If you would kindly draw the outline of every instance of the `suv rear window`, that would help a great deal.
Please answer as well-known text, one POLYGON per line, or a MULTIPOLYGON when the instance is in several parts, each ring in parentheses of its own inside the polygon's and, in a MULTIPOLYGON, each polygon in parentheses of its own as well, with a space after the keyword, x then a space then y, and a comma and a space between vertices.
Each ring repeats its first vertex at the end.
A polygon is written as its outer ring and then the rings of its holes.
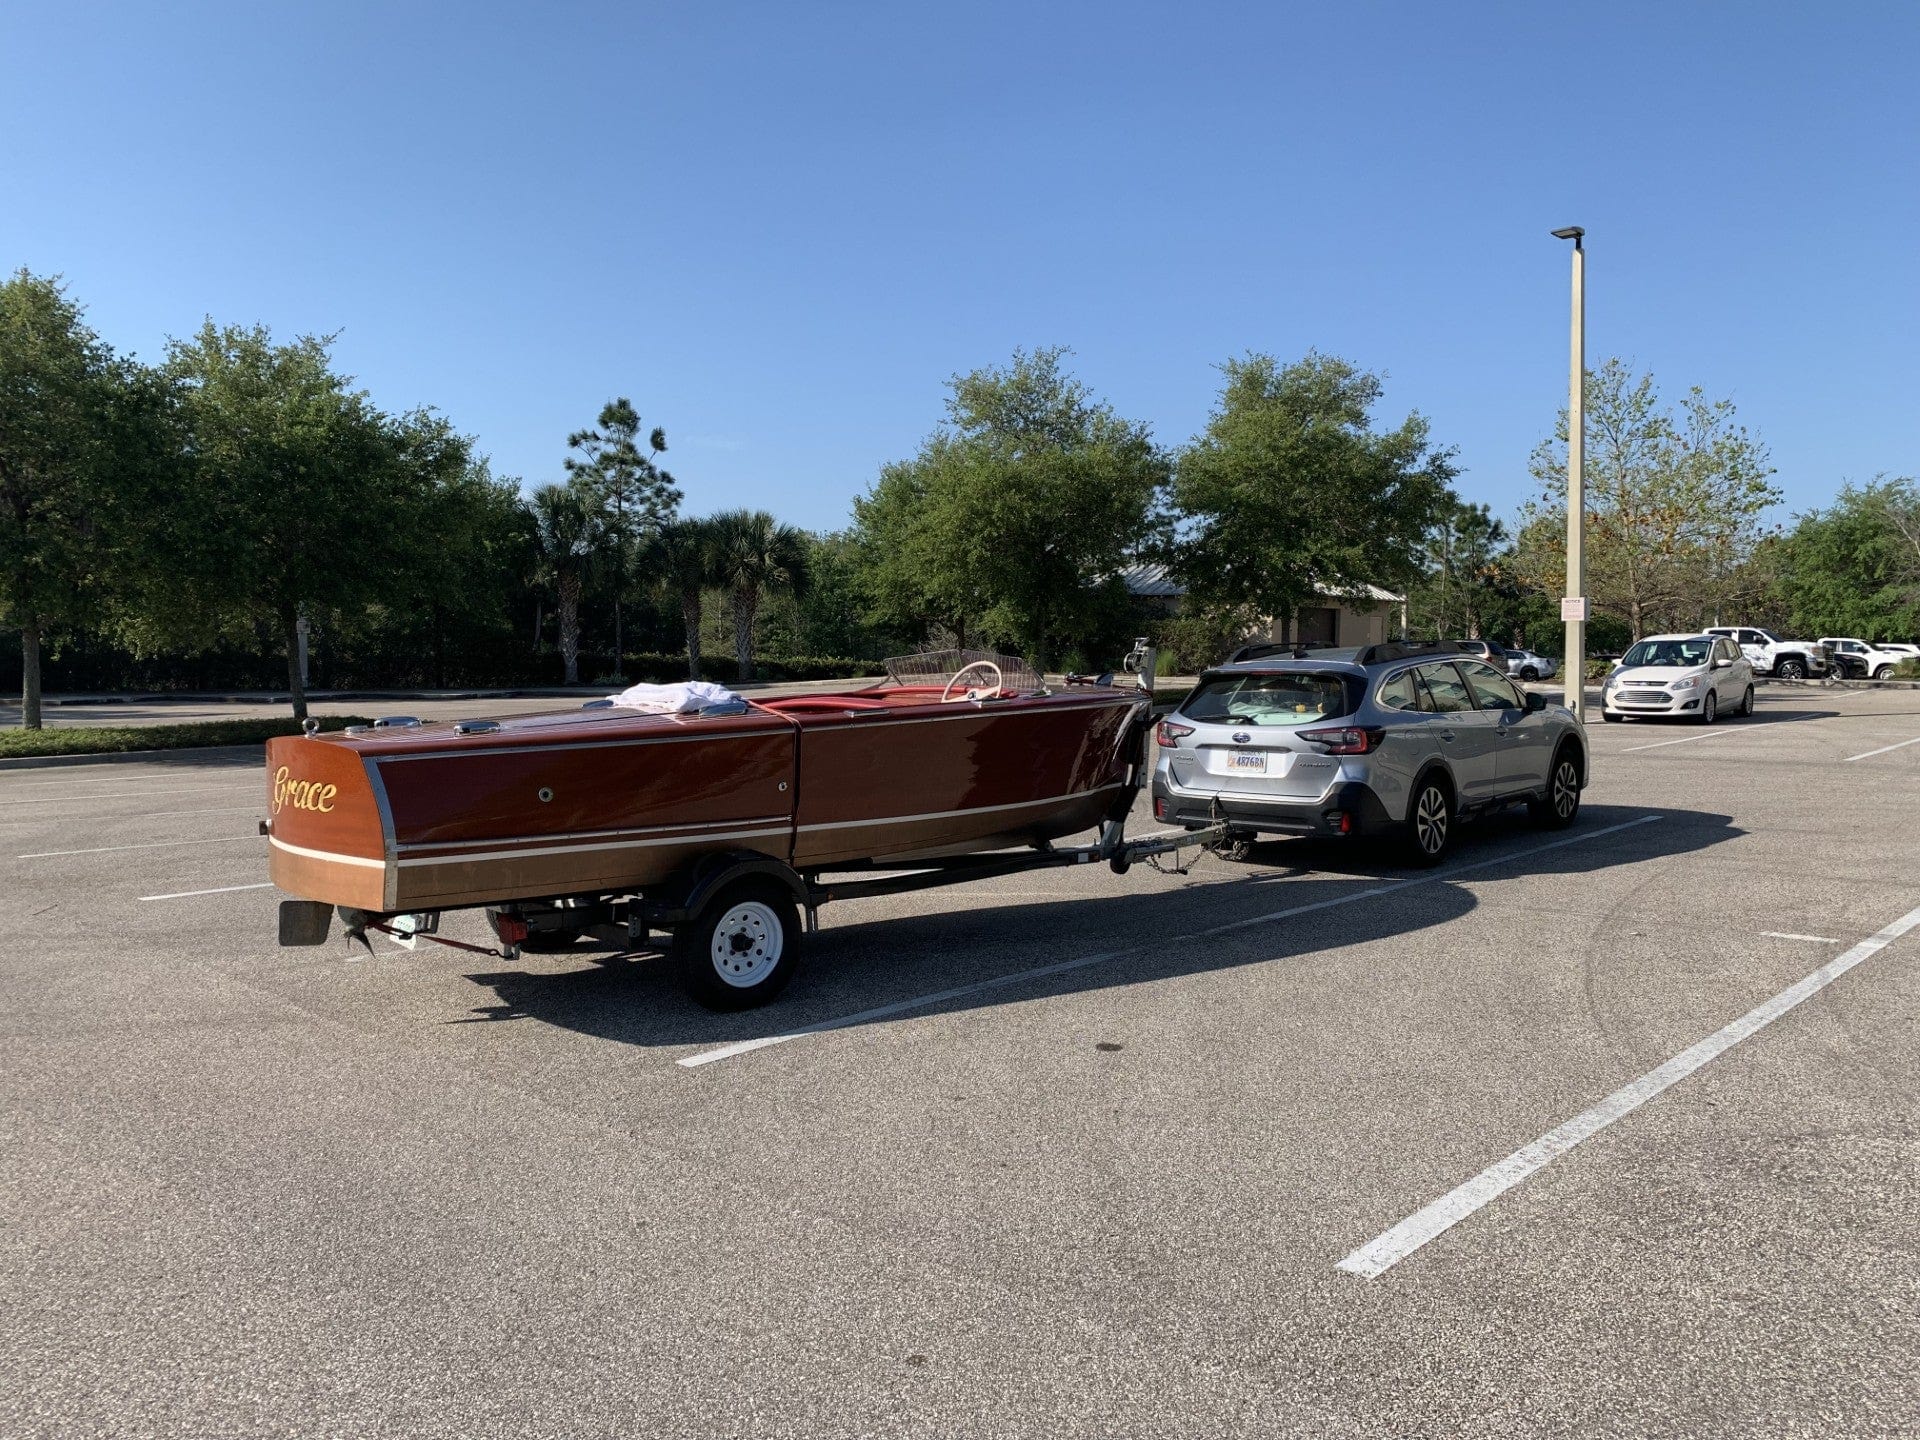
POLYGON ((1211 677, 1203 681, 1179 708, 1182 716, 1202 723, 1235 724, 1258 726, 1294 726, 1347 715, 1357 708, 1361 680, 1334 672, 1280 672, 1211 677))

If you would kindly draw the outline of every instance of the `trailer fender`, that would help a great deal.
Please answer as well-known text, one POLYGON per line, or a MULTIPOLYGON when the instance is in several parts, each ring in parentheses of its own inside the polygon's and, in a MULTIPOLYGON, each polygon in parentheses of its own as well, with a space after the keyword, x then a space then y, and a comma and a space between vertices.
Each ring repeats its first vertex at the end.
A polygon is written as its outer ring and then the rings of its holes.
POLYGON ((704 855, 687 870, 649 898, 656 902, 649 907, 649 920, 670 927, 700 913, 710 899, 724 889, 747 877, 765 877, 776 881, 790 892, 797 906, 809 910, 812 904, 805 880, 788 864, 762 853, 749 851, 724 851, 704 855))

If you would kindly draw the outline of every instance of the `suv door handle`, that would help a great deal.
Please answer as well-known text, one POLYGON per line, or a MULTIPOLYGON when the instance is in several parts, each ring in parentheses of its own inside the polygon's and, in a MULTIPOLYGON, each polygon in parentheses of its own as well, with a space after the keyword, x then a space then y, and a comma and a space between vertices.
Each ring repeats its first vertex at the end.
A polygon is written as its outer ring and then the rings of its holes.
POLYGON ((1440 732, 1439 737, 1442 741, 1450 742, 1455 739, 1455 733, 1449 730, 1440 732))

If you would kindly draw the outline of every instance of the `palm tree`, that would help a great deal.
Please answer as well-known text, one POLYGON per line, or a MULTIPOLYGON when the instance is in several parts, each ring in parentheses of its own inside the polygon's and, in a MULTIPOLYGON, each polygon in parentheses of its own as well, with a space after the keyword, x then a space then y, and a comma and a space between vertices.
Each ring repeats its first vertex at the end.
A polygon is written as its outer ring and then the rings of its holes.
POLYGON ((594 564, 605 535, 604 513, 596 497, 578 481, 569 484, 547 483, 534 491, 526 503, 533 527, 537 574, 541 583, 551 584, 556 592, 560 648, 565 667, 565 684, 578 685, 579 608, 584 577, 594 564))
POLYGON ((698 519, 680 519, 665 525, 651 537, 642 558, 654 585, 679 604, 685 628, 690 680, 700 679, 700 637, 704 592, 708 587, 721 583, 718 572, 713 521, 698 519))
POLYGON ((713 516, 716 582, 728 591, 729 605, 734 626, 740 681, 751 679, 754 626, 763 594, 784 589, 798 596, 807 589, 809 554, 805 534, 795 527, 778 522, 766 511, 739 510, 713 516))

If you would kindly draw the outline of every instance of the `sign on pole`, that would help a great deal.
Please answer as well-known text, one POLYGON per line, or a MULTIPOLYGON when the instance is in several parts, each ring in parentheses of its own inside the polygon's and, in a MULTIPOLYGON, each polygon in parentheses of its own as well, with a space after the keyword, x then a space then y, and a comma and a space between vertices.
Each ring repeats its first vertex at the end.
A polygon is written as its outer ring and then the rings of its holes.
POLYGON ((1560 604, 1560 618, 1565 622, 1586 622, 1590 617, 1590 602, 1588 597, 1562 597, 1560 604))

